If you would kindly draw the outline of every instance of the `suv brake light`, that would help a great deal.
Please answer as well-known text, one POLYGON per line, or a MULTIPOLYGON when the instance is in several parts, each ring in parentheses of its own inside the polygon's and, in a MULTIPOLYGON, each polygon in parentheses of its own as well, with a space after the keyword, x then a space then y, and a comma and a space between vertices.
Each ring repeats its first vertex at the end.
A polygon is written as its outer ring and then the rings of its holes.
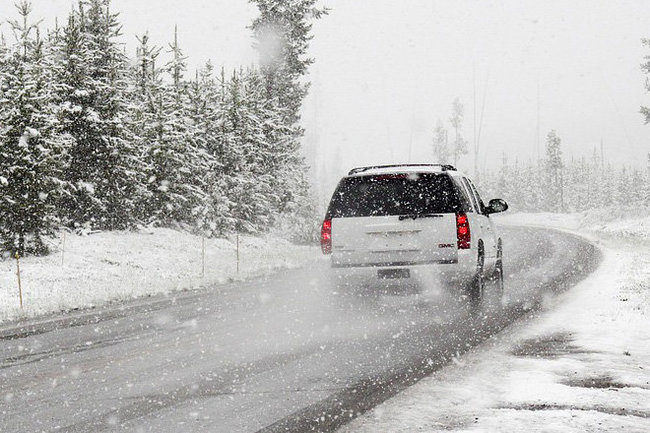
POLYGON ((331 219, 327 219, 323 221, 321 232, 321 249, 323 254, 331 254, 332 248, 332 244, 331 219))
POLYGON ((457 243, 458 249, 470 249, 471 236, 469 222, 467 215, 464 213, 456 213, 457 237, 457 243))

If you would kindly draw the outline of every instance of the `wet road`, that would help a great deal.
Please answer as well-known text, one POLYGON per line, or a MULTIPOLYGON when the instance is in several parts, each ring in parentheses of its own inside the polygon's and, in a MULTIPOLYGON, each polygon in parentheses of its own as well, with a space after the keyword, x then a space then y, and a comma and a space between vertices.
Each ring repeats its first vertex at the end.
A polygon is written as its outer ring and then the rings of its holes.
POLYGON ((0 432, 93 432, 106 431, 153 432, 182 432, 331 431, 353 416, 378 404, 520 318, 547 294, 569 287, 597 267, 599 253, 592 245, 570 235, 542 229, 512 228, 503 229, 506 282, 506 305, 489 305, 474 310, 450 290, 433 285, 418 291, 383 293, 338 291, 329 283, 326 260, 308 269, 283 272, 267 279, 221 286, 211 291, 183 293, 172 297, 133 301, 122 306, 37 321, 16 327, 0 326, 0 432))

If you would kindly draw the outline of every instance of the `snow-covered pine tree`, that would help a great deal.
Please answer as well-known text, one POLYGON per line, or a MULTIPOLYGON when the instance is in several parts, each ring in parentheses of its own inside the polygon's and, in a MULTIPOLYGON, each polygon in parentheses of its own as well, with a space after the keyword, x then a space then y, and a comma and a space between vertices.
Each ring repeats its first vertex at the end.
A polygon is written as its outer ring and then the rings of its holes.
POLYGON ((148 221, 153 212, 148 206, 151 201, 151 194, 148 186, 152 169, 148 155, 150 143, 158 134, 156 124, 157 119, 162 117, 158 112, 160 106, 158 97, 161 93, 162 82, 160 78, 160 72, 156 65, 156 61, 161 49, 158 47, 149 45, 149 34, 145 33, 141 37, 135 36, 139 44, 136 50, 136 59, 128 74, 129 84, 127 93, 129 102, 127 108, 131 135, 134 141, 135 154, 140 163, 136 172, 139 179, 138 184, 141 188, 136 195, 136 202, 135 206, 137 219, 143 222, 148 221))
POLYGON ((278 202, 276 192, 273 188, 275 180, 270 169, 269 163, 274 157, 271 144, 275 135, 283 135, 283 125, 273 103, 265 98, 265 94, 263 81, 258 71, 250 68, 239 72, 239 82, 241 86, 241 114, 240 136, 243 147, 243 156, 244 168, 248 178, 246 182, 252 199, 247 201, 248 212, 248 219, 258 232, 267 231, 273 221, 275 205, 278 202))
MULTIPOLYGON (((312 21, 326 14, 327 10, 316 7, 317 0, 251 0, 258 8, 260 13, 251 26, 255 39, 255 46, 260 56, 260 70, 264 84, 266 99, 274 103, 282 124, 279 129, 285 133, 267 137, 276 157, 270 172, 274 180, 273 189, 280 192, 277 210, 281 223, 293 218, 282 214, 297 212, 300 218, 307 218, 316 222, 318 218, 312 202, 309 182, 304 182, 308 169, 301 155, 300 141, 305 132, 300 125, 300 110, 309 86, 304 80, 308 68, 314 60, 306 56, 311 36, 312 21)), ((317 234, 316 225, 306 221, 296 229, 310 227, 307 233, 297 230, 294 234, 301 239, 314 238, 317 234)))
POLYGON ((251 155, 250 142, 251 138, 248 121, 250 115, 245 104, 243 90, 241 73, 234 71, 230 79, 226 82, 224 104, 223 108, 225 116, 223 125, 225 150, 223 157, 224 171, 228 188, 228 194, 231 204, 230 213, 236 223, 234 228, 237 232, 252 233, 257 232, 258 227, 256 223, 256 204, 263 201, 263 197, 258 196, 254 188, 255 181, 248 159, 251 155))
POLYGON ((25 0, 16 4, 21 20, 9 22, 17 39, 12 47, 0 46, 0 249, 15 254, 45 254, 49 250, 43 238, 53 234, 58 224, 55 211, 55 202, 64 189, 65 184, 60 178, 60 164, 64 150, 64 138, 57 133, 51 104, 52 80, 45 58, 45 47, 37 25, 29 23, 31 4, 25 0))
MULTIPOLYGON (((644 63, 641 64, 641 69, 646 75, 645 86, 646 90, 650 92, 650 53, 644 57, 644 63)), ((645 125, 650 123, 650 107, 645 106, 641 106, 640 112, 644 118, 645 125)), ((650 49, 650 39, 642 39, 642 43, 646 48, 650 49)))
POLYGON ((136 62, 129 75, 132 79, 131 97, 136 98, 139 105, 148 98, 153 91, 158 88, 161 83, 159 76, 159 69, 156 68, 156 62, 162 48, 154 46, 150 46, 149 42, 150 38, 148 31, 140 37, 135 36, 139 44, 136 50, 136 62))
POLYGON ((553 130, 547 134, 546 152, 545 169, 548 182, 546 190, 546 200, 547 210, 558 212, 564 212, 563 191, 563 169, 562 154, 560 146, 561 141, 556 132, 553 130))
POLYGON ((214 185, 216 181, 217 174, 210 171, 215 167, 214 159, 208 149, 211 136, 209 128, 211 107, 207 104, 211 95, 205 94, 211 90, 204 83, 209 81, 212 69, 212 65, 208 62, 201 70, 201 79, 198 69, 195 73, 195 79, 186 84, 187 100, 187 115, 193 125, 193 139, 196 150, 202 152, 203 158, 203 167, 195 167, 196 182, 201 185, 201 191, 204 196, 203 200, 195 205, 193 212, 195 216, 195 229, 205 236, 211 237, 218 235, 215 214, 211 201, 214 185))
POLYGON ((650 207, 650 153, 648 153, 647 156, 647 160, 646 165, 647 163, 645 174, 645 180, 644 185, 645 187, 643 191, 644 196, 643 200, 645 205, 649 207, 650 207))
POLYGON ((55 79, 61 84, 57 97, 62 132, 70 136, 72 141, 69 151, 70 158, 66 173, 66 180, 74 186, 74 193, 62 200, 60 211, 67 226, 86 227, 104 229, 121 229, 133 226, 136 222, 135 209, 136 196, 139 189, 137 171, 139 164, 127 115, 127 61, 120 47, 115 40, 119 35, 120 27, 116 15, 109 11, 109 0, 89 0, 81 3, 69 15, 67 25, 63 28, 58 49, 58 59, 55 79))
POLYGON ((508 165, 508 161, 506 153, 502 153, 501 164, 498 175, 498 180, 495 185, 496 189, 496 195, 505 199, 507 197, 512 201, 509 194, 507 190, 510 180, 510 169, 508 165))
POLYGON ((569 171, 573 174, 571 183, 573 184, 565 189, 569 191, 574 190, 576 191, 576 198, 574 203, 572 203, 572 211, 583 211, 588 209, 588 205, 590 193, 590 186, 587 180, 590 178, 591 174, 590 166, 585 157, 581 157, 577 164, 577 166, 569 171))
POLYGON ((634 204, 631 185, 630 184, 630 178, 627 167, 623 166, 612 180, 613 184, 613 200, 612 204, 619 206, 634 204))
POLYGON ((566 210, 569 212, 574 212, 582 210, 582 203, 584 202, 583 191, 583 183, 580 176, 584 175, 582 166, 572 157, 570 161, 567 164, 566 171, 566 175, 564 179, 565 185, 565 197, 566 210))
POLYGON ((602 175, 601 205, 605 207, 613 205, 616 198, 616 184, 614 180, 610 174, 614 172, 613 168, 609 162, 603 171, 603 172, 608 174, 606 177, 602 175))
POLYGON ((140 71, 135 87, 140 91, 136 98, 136 115, 139 130, 140 146, 144 152, 144 162, 147 191, 143 204, 146 223, 167 227, 182 224, 194 227, 198 212, 197 208, 204 200, 201 171, 206 168, 202 158, 204 153, 196 144, 196 128, 191 116, 192 107, 186 90, 187 86, 184 76, 186 59, 179 46, 176 33, 169 49, 171 59, 160 72, 154 64, 157 49, 148 47, 146 36, 140 39, 139 60, 136 69, 140 71), (169 82, 164 83, 161 78, 161 71, 169 75, 169 82))
MULTIPOLYGON (((255 39, 255 47, 260 55, 261 71, 263 76, 268 98, 272 99, 277 98, 280 106, 286 109, 287 124, 296 127, 300 119, 300 111, 303 100, 307 93, 309 85, 301 81, 302 77, 306 75, 308 67, 315 61, 306 56, 311 38, 312 20, 318 19, 327 13, 327 9, 320 9, 316 7, 317 0, 249 0, 257 5, 260 14, 253 22, 251 26, 255 39)), ((295 132, 301 134, 299 130, 295 132)))
POLYGON ((523 206, 523 210, 530 212, 540 212, 543 208, 543 196, 542 187, 543 171, 537 162, 532 162, 529 160, 522 174, 522 179, 521 183, 523 187, 525 200, 523 206))
POLYGON ((455 131, 454 140, 452 146, 452 151, 454 166, 456 166, 460 157, 468 153, 467 142, 462 135, 462 128, 464 117, 464 107, 458 98, 455 98, 452 105, 452 113, 450 118, 450 122, 455 131))
POLYGON ((269 183, 272 179, 264 169, 264 162, 269 156, 264 134, 263 113, 264 97, 260 98, 259 91, 252 71, 235 70, 229 79, 225 79, 225 74, 222 69, 220 107, 217 119, 219 134, 219 147, 214 155, 219 161, 229 205, 228 213, 232 219, 233 229, 238 232, 249 233, 267 232, 271 219, 274 201, 270 195, 269 183))
POLYGON ((190 116, 193 120, 196 130, 196 141, 204 153, 205 159, 205 167, 202 171, 201 176, 206 199, 197 209, 197 229, 202 233, 209 236, 217 236, 226 234, 234 230, 235 220, 229 212, 233 205, 230 198, 223 161, 224 151, 223 128, 224 114, 222 86, 215 78, 213 65, 208 61, 198 73, 194 82, 190 83, 188 90, 188 94, 191 107, 190 116))
POLYGON ((634 168, 630 174, 628 188, 629 202, 636 206, 643 206, 645 201, 645 193, 646 189, 645 180, 643 172, 636 168, 634 168))
POLYGON ((449 163, 449 155, 448 136, 448 132, 443 123, 439 118, 434 129, 433 146, 433 153, 434 161, 437 163, 445 164, 449 163))
POLYGON ((600 157, 597 151, 596 147, 593 148, 592 156, 587 164, 587 173, 585 181, 587 182, 586 191, 586 198, 585 209, 593 209, 601 206, 602 195, 601 168, 601 164, 600 157))
POLYGON ((519 203, 519 206, 524 207, 526 201, 525 192, 521 187, 524 177, 523 167, 521 167, 517 158, 510 167, 510 179, 507 183, 506 191, 502 197, 507 197, 506 200, 510 200, 514 203, 519 203))
MULTIPOLYGON (((650 206, 650 153, 648 153, 647 158, 648 158, 647 163, 648 164, 645 178, 646 177, 644 193, 644 201, 647 206, 650 206)), ((646 90, 650 92, 650 54, 644 56, 644 62, 641 66, 642 71, 646 74, 645 86, 646 90)), ((650 107, 642 106, 640 109, 641 114, 643 115, 645 124, 650 124, 650 107)), ((642 43, 646 48, 650 49, 650 39, 642 39, 642 43)))

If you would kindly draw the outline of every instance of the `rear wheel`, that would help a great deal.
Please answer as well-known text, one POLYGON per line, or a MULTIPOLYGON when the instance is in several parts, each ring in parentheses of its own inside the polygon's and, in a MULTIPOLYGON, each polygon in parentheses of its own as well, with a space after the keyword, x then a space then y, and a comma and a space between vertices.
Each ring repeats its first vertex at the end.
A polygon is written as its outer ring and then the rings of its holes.
POLYGON ((484 294, 485 287, 484 268, 484 259, 485 261, 483 244, 481 242, 479 245, 477 263, 476 272, 470 284, 468 292, 469 298, 472 305, 476 305, 480 304, 483 298, 484 294))
POLYGON ((503 298, 504 290, 503 255, 501 240, 499 240, 497 252, 497 259, 493 276, 496 284, 495 294, 498 301, 501 302, 503 298))

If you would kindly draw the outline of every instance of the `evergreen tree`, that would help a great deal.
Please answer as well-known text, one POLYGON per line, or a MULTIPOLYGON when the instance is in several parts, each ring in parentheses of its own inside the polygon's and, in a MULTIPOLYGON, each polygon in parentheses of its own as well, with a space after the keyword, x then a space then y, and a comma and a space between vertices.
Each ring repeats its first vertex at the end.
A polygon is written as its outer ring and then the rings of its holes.
POLYGON ((643 193, 644 197, 643 199, 644 203, 646 206, 650 206, 650 153, 648 153, 647 158, 647 163, 644 186, 645 184, 645 187, 643 193))
MULTIPOLYGON (((240 71, 241 97, 241 120, 240 133, 243 155, 244 170, 248 176, 248 188, 253 199, 246 202, 249 216, 245 219, 255 227, 255 231, 260 232, 266 231, 273 221, 273 206, 267 206, 278 202, 278 197, 273 187, 275 180, 269 168, 274 157, 269 137, 274 137, 282 126, 281 120, 273 104, 265 98, 263 82, 259 72, 249 68, 245 71, 240 71)), ((299 185, 298 190, 309 191, 309 185, 299 185)))
POLYGON ((60 163, 64 154, 65 139, 57 133, 51 104, 52 80, 45 58, 45 49, 37 25, 28 23, 32 5, 25 0, 16 5, 21 20, 9 22, 16 37, 16 42, 12 47, 0 46, 0 246, 3 250, 22 255, 27 253, 45 254, 48 250, 43 238, 53 234, 58 224, 55 213, 55 202, 65 188, 65 184, 61 179, 60 163))
POLYGON ((452 152, 454 160, 454 166, 456 166, 460 157, 461 156, 468 153, 467 141, 463 137, 461 132, 464 118, 464 108, 458 97, 453 101, 452 110, 452 114, 450 120, 455 133, 454 140, 452 148, 452 152))
MULTIPOLYGON (((644 62, 641 66, 642 71, 647 75, 645 82, 645 87, 647 91, 650 91, 650 55, 646 55, 644 58, 644 62)), ((642 106, 641 105, 640 112, 643 115, 645 124, 650 123, 650 107, 642 106)), ((642 39, 642 44, 648 48, 650 48, 650 39, 642 39)))
POLYGON ((153 90, 160 86, 159 71, 156 67, 156 61, 160 53, 161 49, 155 46, 150 46, 149 41, 150 37, 147 31, 142 37, 136 37, 139 44, 136 50, 136 63, 130 75, 133 79, 132 98, 136 99, 136 103, 140 104, 145 101, 150 97, 153 90))
POLYGON ((633 204, 637 206, 643 206, 645 201, 646 195, 645 197, 646 186, 645 182, 646 180, 642 172, 635 168, 632 171, 630 175, 629 180, 628 192, 629 196, 628 200, 633 204))
POLYGON ((154 180, 151 176, 153 169, 148 155, 151 144, 157 138, 159 129, 157 122, 161 118, 159 98, 162 91, 162 83, 159 70, 156 66, 156 60, 160 52, 160 48, 149 45, 149 36, 146 32, 142 37, 136 37, 139 44, 136 50, 136 61, 129 74, 128 100, 128 115, 131 134, 134 141, 135 154, 140 163, 136 171, 138 178, 138 183, 141 187, 136 196, 136 216, 139 221, 148 222, 154 212, 149 206, 152 201, 149 184, 154 180))
POLYGON ((449 163, 448 133, 442 121, 438 119, 436 126, 434 130, 433 147, 433 151, 434 161, 437 163, 445 164, 449 163))
POLYGON ((563 183, 563 172, 562 154, 560 146, 561 141, 554 130, 548 133, 546 147, 546 162, 545 160, 547 179, 548 177, 547 202, 548 210, 564 212, 564 203, 563 196, 564 192, 563 183))
MULTIPOLYGON (((296 127, 300 117, 300 111, 303 100, 308 90, 308 85, 300 81, 314 60, 306 56, 310 40, 314 37, 310 34, 312 27, 311 21, 327 13, 327 9, 320 9, 316 7, 317 0, 250 0, 258 7, 260 15, 254 20, 251 26, 255 40, 255 47, 259 53, 262 73, 268 98, 273 99, 277 98, 279 105, 286 110, 287 124, 296 127)), ((299 137, 302 131, 299 127, 296 132, 299 137)))
POLYGON ((194 225, 197 214, 196 207, 205 199, 200 177, 196 173, 205 167, 202 160, 203 152, 196 142, 196 128, 190 116, 191 107, 183 75, 186 69, 185 58, 178 44, 177 34, 170 46, 171 61, 165 66, 165 72, 170 76, 170 83, 158 88, 151 107, 153 133, 147 145, 147 167, 151 170, 148 174, 150 222, 165 226, 183 223, 194 225))
POLYGON ((273 187, 275 180, 269 169, 275 158, 267 138, 273 131, 273 112, 267 109, 268 102, 263 96, 264 91, 258 73, 251 69, 235 71, 227 81, 222 70, 220 110, 217 119, 220 146, 214 155, 219 163, 228 195, 229 211, 234 230, 247 233, 265 232, 272 222, 274 206, 278 201, 273 187))
POLYGON ((590 165, 589 166, 589 173, 587 178, 588 182, 588 195, 586 207, 588 209, 593 209, 599 207, 603 204, 603 184, 602 161, 596 147, 594 147, 590 165))
POLYGON ((526 210, 532 212, 538 212, 543 209, 544 197, 542 189, 541 180, 543 177, 543 169, 537 164, 529 162, 526 168, 522 182, 524 186, 525 195, 525 201, 523 207, 526 210))
POLYGON ((137 155, 126 112, 126 77, 127 63, 124 55, 115 40, 120 34, 116 15, 109 12, 109 0, 89 0, 71 12, 66 26, 63 30, 58 49, 59 56, 55 79, 61 84, 57 97, 62 132, 71 137, 70 160, 66 172, 66 180, 74 186, 74 192, 62 201, 61 212, 67 225, 74 227, 86 227, 104 229, 121 229, 133 226, 135 222, 135 201, 138 189, 137 164, 137 155))
POLYGON ((502 197, 508 197, 514 202, 518 203, 522 203, 522 207, 526 202, 526 197, 524 196, 524 192, 522 186, 524 181, 523 170, 516 158, 514 164, 511 165, 510 170, 510 179, 506 185, 506 192, 502 197))
POLYGON ((509 182, 510 174, 510 170, 508 164, 507 156, 503 152, 502 157, 502 163, 498 175, 498 180, 495 186, 496 188, 496 195, 500 197, 506 197, 511 198, 507 190, 509 182))
POLYGON ((573 206, 573 211, 583 211, 589 209, 590 191, 590 186, 587 180, 591 177, 590 165, 583 156, 577 164, 577 169, 572 169, 573 177, 570 188, 565 188, 565 190, 576 190, 576 201, 573 206))
MULTIPOLYGON (((602 198, 601 200, 602 206, 611 206, 615 204, 616 196, 616 191, 615 184, 608 174, 608 178, 603 180, 602 185, 602 198)), ((613 173, 612 165, 608 163, 604 172, 610 174, 608 173, 613 173)))
POLYGON ((223 129, 221 123, 223 119, 222 108, 223 97, 221 84, 215 79, 213 65, 209 61, 197 74, 196 79, 188 88, 189 101, 191 106, 190 115, 195 125, 197 142, 201 147, 204 154, 205 167, 199 175, 202 181, 206 198, 197 208, 197 228, 203 233, 210 236, 224 235, 234 230, 235 222, 230 212, 233 205, 229 196, 228 183, 224 174, 223 158, 224 154, 222 135, 223 129))
MULTIPOLYGON (((327 13, 327 9, 320 9, 316 7, 317 0, 250 0, 258 7, 260 14, 251 25, 255 40, 255 46, 260 56, 260 70, 263 80, 266 99, 273 104, 272 110, 278 114, 281 123, 275 127, 266 127, 267 141, 276 157, 269 162, 273 183, 272 188, 282 192, 276 205, 276 210, 279 215, 299 210, 302 215, 311 220, 318 220, 312 202, 309 182, 302 182, 308 169, 300 153, 300 140, 305 132, 299 124, 301 107, 308 90, 308 84, 302 80, 313 60, 306 56, 311 36, 312 20, 317 19, 327 13), (306 209, 314 213, 307 216, 306 209)), ((304 238, 316 236, 316 229, 307 233, 301 233, 297 236, 304 238)), ((286 217, 280 216, 279 221, 287 221, 286 217)), ((310 224, 299 224, 304 227, 310 224)))
POLYGON ((221 150, 220 160, 223 166, 223 173, 227 187, 230 204, 229 214, 233 219, 234 225, 233 229, 239 232, 253 233, 257 230, 253 221, 255 201, 260 199, 256 196, 251 200, 247 200, 249 189, 254 181, 246 163, 247 128, 246 121, 247 115, 243 99, 241 78, 235 70, 230 79, 222 82, 223 102, 220 121, 222 134, 221 138, 223 146, 221 150))

